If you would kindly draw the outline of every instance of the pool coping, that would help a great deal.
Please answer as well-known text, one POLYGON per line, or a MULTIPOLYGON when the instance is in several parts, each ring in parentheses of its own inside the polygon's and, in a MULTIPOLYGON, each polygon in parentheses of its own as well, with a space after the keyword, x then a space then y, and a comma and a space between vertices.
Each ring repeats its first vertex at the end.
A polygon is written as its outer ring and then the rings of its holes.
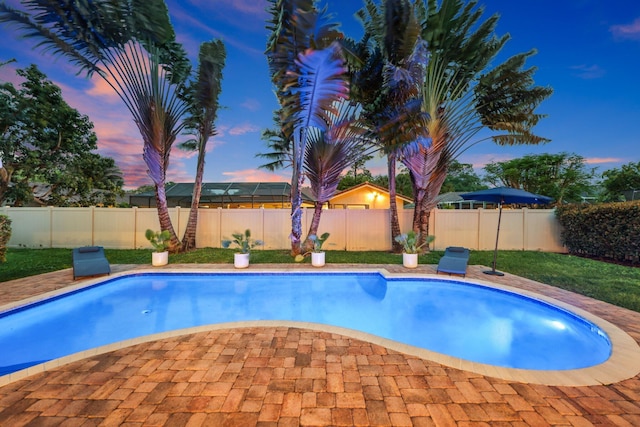
MULTIPOLYGON (((310 322, 290 321, 251 321, 219 323, 164 332, 121 341, 72 354, 5 375, 0 377, 0 387, 38 373, 45 372, 79 360, 147 342, 202 332, 235 328, 284 326, 335 333, 386 347, 391 350, 414 356, 450 367, 505 380, 553 386, 581 386, 610 384, 632 378, 640 373, 640 346, 630 335, 614 324, 581 308, 533 291, 482 280, 420 273, 392 273, 383 268, 349 268, 348 273, 378 273, 389 279, 413 279, 428 278, 456 282, 465 282, 511 292, 546 302, 571 312, 595 324, 608 334, 612 347, 612 355, 608 360, 598 365, 586 368, 569 370, 532 370, 508 368, 474 362, 413 346, 352 329, 310 322)), ((158 270, 149 268, 121 272, 80 283, 0 306, 0 313, 53 297, 62 295, 125 276, 153 273, 212 273, 211 269, 175 268, 158 270)), ((321 270, 301 270, 296 268, 262 269, 255 267, 250 270, 218 270, 215 274, 271 274, 275 272, 296 273, 313 273, 336 274, 348 272, 342 269, 326 267, 321 270)))

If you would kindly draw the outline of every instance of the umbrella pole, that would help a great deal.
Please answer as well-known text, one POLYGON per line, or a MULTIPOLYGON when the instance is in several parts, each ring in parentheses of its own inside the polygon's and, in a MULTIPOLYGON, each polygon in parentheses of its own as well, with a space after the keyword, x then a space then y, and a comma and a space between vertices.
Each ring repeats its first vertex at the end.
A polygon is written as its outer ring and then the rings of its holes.
POLYGON ((501 219, 502 207, 502 202, 499 202, 499 214, 495 246, 492 266, 492 270, 484 271, 485 274, 500 276, 504 276, 504 273, 497 271, 496 270, 497 256, 499 237, 501 219))

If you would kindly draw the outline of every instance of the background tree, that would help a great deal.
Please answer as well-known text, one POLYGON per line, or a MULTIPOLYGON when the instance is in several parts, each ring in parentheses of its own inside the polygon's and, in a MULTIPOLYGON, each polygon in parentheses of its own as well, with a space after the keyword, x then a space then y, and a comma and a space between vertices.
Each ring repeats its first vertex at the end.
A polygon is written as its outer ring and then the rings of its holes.
POLYGON ((360 42, 347 41, 350 50, 357 59, 351 61, 351 99, 360 102, 363 109, 363 116, 367 121, 372 133, 373 141, 387 157, 387 172, 389 179, 390 211, 390 223, 393 251, 399 253, 403 246, 395 239, 401 233, 396 202, 396 165, 400 154, 400 150, 405 144, 416 141, 420 137, 424 137, 424 116, 421 110, 421 87, 420 74, 426 62, 426 49, 420 36, 421 26, 416 14, 414 3, 407 0, 384 0, 378 5, 372 0, 365 0, 365 6, 355 14, 364 27, 364 34, 360 42))
POLYGON ((472 164, 461 163, 454 159, 449 162, 447 170, 447 174, 440 191, 440 194, 451 192, 471 192, 488 188, 482 181, 482 178, 475 173, 472 164))
POLYGON ((199 203, 201 194, 204 171, 206 150, 209 139, 215 135, 215 122, 219 105, 218 100, 221 91, 222 71, 225 65, 226 51, 223 43, 217 39, 200 45, 199 62, 196 78, 191 83, 186 92, 187 103, 189 108, 185 126, 186 130, 194 134, 195 138, 182 144, 181 148, 198 152, 195 180, 189 217, 182 242, 182 251, 187 251, 196 247, 196 235, 199 203))
POLYGON ((523 189, 533 193, 552 197, 557 205, 566 202, 580 202, 583 196, 591 194, 593 190, 592 180, 595 175, 595 169, 587 167, 583 157, 576 154, 560 153, 552 154, 528 155, 524 157, 502 162, 492 162, 483 167, 486 172, 485 180, 494 186, 504 186, 523 189))
POLYGON ((276 127, 263 130, 260 137, 271 151, 256 154, 256 157, 267 159, 268 163, 259 166, 259 168, 271 171, 275 171, 292 167, 293 162, 292 153, 292 149, 290 137, 285 134, 285 129, 282 123, 281 116, 281 110, 274 112, 273 120, 276 127))
POLYGON ((26 37, 37 39, 39 48, 65 57, 82 72, 90 76, 96 73, 113 89, 131 113, 143 140, 143 157, 156 190, 156 202, 161 229, 171 233, 171 250, 176 251, 180 245, 169 215, 164 185, 171 147, 182 128, 181 119, 187 107, 178 96, 190 72, 190 64, 183 48, 175 40, 175 34, 169 18, 168 11, 163 0, 136 0, 125 2, 115 2, 108 0, 61 2, 53 0, 22 0, 28 12, 15 9, 4 3, 0 3, 0 22, 7 22, 18 26, 26 37))
POLYGON ((602 184, 604 191, 602 197, 604 201, 636 200, 640 200, 640 162, 635 163, 628 163, 618 168, 613 168, 602 173, 602 184))
POLYGON ((113 159, 103 157, 93 152, 97 147, 97 139, 90 119, 71 107, 64 101, 60 88, 51 82, 34 64, 27 68, 17 70, 17 74, 24 79, 18 90, 10 83, 0 84, 0 157, 2 161, 0 180, 0 204, 10 203, 18 207, 33 202, 43 205, 65 206, 114 205, 117 194, 122 194, 123 178, 113 159))

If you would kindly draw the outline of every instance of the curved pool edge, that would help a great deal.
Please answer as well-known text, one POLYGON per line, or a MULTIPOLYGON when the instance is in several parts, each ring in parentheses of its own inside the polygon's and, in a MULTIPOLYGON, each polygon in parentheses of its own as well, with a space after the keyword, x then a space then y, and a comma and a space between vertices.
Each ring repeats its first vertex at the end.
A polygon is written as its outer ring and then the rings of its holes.
MULTIPOLYGON (((413 279, 428 278, 446 281, 471 283, 515 293, 546 302, 571 312, 594 324, 607 333, 612 345, 612 355, 607 361, 591 367, 571 370, 532 370, 508 368, 474 362, 413 346, 352 329, 309 322, 291 321, 258 321, 226 322, 176 330, 134 338, 80 352, 23 369, 0 377, 0 387, 35 374, 45 372, 73 362, 143 343, 202 332, 250 327, 290 327, 338 334, 382 346, 388 349, 438 363, 448 367, 509 381, 555 386, 583 386, 612 384, 640 375, 640 346, 632 337, 616 325, 585 310, 539 293, 486 281, 430 274, 402 273, 391 273, 383 268, 349 268, 348 273, 378 273, 389 279, 413 279)), ((344 269, 301 270, 297 268, 236 270, 186 269, 173 268, 169 269, 143 269, 118 273, 67 287, 2 306, 0 312, 16 308, 53 297, 62 295, 121 277, 153 273, 273 274, 279 272, 345 273, 344 269)))

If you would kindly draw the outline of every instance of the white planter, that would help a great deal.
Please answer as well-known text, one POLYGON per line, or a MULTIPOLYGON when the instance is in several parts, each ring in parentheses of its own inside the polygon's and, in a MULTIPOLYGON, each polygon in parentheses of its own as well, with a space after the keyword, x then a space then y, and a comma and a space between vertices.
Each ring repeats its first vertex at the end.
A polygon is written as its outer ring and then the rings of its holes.
POLYGON ((403 266, 407 268, 417 268, 418 264, 418 254, 403 253, 403 266))
POLYGON ((311 258, 312 264, 314 267, 321 267, 325 265, 325 252, 312 252, 311 254, 311 258))
POLYGON ((234 256, 234 264, 235 268, 247 268, 249 265, 249 253, 235 253, 234 256))
POLYGON ((163 251, 165 252, 152 252, 152 266, 163 266, 168 264, 168 251, 163 251))

